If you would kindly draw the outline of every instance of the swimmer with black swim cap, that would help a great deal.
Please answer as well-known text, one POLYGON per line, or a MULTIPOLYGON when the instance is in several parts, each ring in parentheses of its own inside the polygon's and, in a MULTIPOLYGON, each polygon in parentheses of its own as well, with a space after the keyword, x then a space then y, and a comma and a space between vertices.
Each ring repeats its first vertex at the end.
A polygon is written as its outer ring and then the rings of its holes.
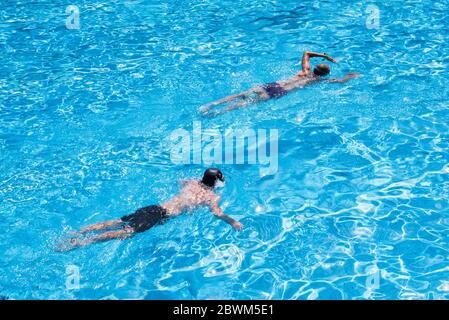
POLYGON ((302 70, 292 78, 257 86, 239 94, 231 95, 222 99, 212 102, 201 107, 200 110, 204 115, 210 116, 214 116, 255 103, 283 96, 299 88, 303 88, 307 85, 325 80, 332 83, 343 83, 348 81, 349 79, 359 77, 359 73, 348 73, 343 79, 324 79, 330 73, 330 69, 329 65, 323 63, 319 64, 311 71, 310 58, 323 58, 331 62, 336 63, 337 61, 327 54, 304 51, 302 59, 302 70), (232 103, 218 111, 211 112, 211 109, 223 104, 232 103))
POLYGON ((225 179, 221 171, 216 168, 209 168, 204 173, 203 177, 200 181, 196 180, 182 181, 183 186, 179 193, 168 201, 160 205, 152 205, 139 209, 133 213, 125 216, 119 219, 97 223, 83 228, 78 233, 78 237, 70 239, 69 244, 62 245, 58 250, 65 251, 94 243, 115 239, 125 239, 133 236, 134 234, 146 231, 155 225, 165 223, 168 219, 179 215, 185 211, 194 209, 204 205, 208 206, 213 214, 231 225, 236 230, 240 231, 244 227, 241 223, 226 215, 219 205, 220 197, 214 192, 214 188, 219 186, 219 183, 223 183, 225 179), (94 236, 83 238, 81 237, 90 232, 96 232, 99 231, 105 231, 94 236))
POLYGON ((217 180, 223 182, 224 182, 224 177, 221 171, 215 168, 208 168, 204 173, 203 177, 201 181, 205 186, 209 187, 214 188, 217 182, 217 180))

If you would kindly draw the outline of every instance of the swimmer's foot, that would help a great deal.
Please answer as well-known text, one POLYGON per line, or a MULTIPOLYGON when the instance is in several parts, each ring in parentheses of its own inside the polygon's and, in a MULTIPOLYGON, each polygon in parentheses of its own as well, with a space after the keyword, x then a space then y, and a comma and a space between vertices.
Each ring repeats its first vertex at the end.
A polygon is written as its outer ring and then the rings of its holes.
POLYGON ((220 114, 219 112, 215 111, 211 112, 203 113, 203 117, 208 118, 214 118, 220 114))
POLYGON ((208 112, 212 107, 211 105, 204 105, 200 107, 199 110, 202 114, 207 114, 208 112))
POLYGON ((73 237, 66 241, 61 243, 57 245, 55 251, 60 252, 65 252, 70 251, 75 249, 86 245, 87 243, 88 245, 88 241, 82 239, 78 237, 73 237))
POLYGON ((226 102, 225 100, 221 100, 207 104, 204 105, 199 108, 199 110, 203 115, 207 114, 210 110, 226 102))

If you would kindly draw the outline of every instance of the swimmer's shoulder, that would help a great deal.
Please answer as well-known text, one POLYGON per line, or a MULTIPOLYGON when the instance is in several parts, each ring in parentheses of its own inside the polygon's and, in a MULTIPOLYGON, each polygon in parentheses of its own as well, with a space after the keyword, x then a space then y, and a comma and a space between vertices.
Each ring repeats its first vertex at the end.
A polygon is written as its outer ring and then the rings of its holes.
POLYGON ((220 196, 216 194, 213 190, 206 187, 200 182, 202 181, 194 180, 185 180, 183 184, 183 189, 195 190, 197 192, 203 194, 209 199, 214 199, 212 200, 218 199, 219 201, 220 197, 220 196))
POLYGON ((200 181, 194 180, 181 180, 180 182, 183 187, 183 189, 188 188, 194 187, 198 186, 199 182, 200 181))
POLYGON ((216 204, 221 200, 221 196, 220 196, 217 194, 212 190, 208 190, 207 197, 207 201, 210 203, 216 204))
POLYGON ((214 190, 206 187, 199 181, 194 181, 196 182, 199 189, 198 189, 201 194, 204 201, 205 202, 209 204, 211 204, 219 202, 221 198, 219 195, 214 192, 214 190))
POLYGON ((205 194, 209 191, 207 189, 203 187, 200 181, 196 180, 189 180, 185 181, 182 188, 180 192, 183 193, 203 194, 205 194))

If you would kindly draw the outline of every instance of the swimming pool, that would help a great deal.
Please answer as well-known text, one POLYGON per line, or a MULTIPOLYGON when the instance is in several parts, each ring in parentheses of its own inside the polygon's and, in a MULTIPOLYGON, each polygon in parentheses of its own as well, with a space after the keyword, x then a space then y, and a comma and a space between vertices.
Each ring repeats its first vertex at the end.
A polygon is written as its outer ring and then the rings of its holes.
POLYGON ((307 1, 243 0, 73 1, 79 12, 79 29, 67 29, 67 1, 14 2, 1 0, 0 27, 0 231, 0 296, 12 299, 128 299, 430 299, 449 298, 449 132, 448 85, 449 1, 307 1), (55 252, 54 246, 67 232, 87 224, 119 217, 143 206, 164 201, 180 188, 173 180, 199 177, 206 164, 176 165, 170 157, 169 138, 174 129, 191 130, 196 120, 205 128, 224 132, 235 128, 278 129, 278 169, 274 174, 260 175, 258 164, 220 164, 227 179, 226 187, 220 191, 227 212, 243 222, 246 230, 238 233, 203 209, 187 214, 129 240, 104 243, 65 253, 55 252), (341 85, 321 83, 278 99, 210 119, 199 116, 198 106, 259 84, 289 77, 299 69, 302 50, 325 51, 340 61, 333 68, 332 76, 341 76, 352 70, 365 76, 341 85), (73 274, 79 275, 79 287, 73 285, 73 274))

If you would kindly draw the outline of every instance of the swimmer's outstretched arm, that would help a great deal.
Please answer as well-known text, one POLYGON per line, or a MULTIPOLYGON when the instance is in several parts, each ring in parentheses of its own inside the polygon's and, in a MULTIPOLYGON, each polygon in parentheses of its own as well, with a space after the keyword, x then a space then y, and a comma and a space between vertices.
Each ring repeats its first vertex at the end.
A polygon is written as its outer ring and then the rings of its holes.
POLYGON ((218 202, 213 202, 210 204, 210 208, 213 214, 220 219, 223 220, 232 226, 235 230, 239 231, 243 229, 243 224, 242 224, 234 219, 225 214, 224 214, 223 210, 219 207, 218 202))
POLYGON ((333 83, 344 83, 348 81, 353 78, 361 77, 362 75, 358 73, 352 72, 350 73, 348 73, 344 78, 340 79, 335 78, 327 80, 328 82, 333 83))

